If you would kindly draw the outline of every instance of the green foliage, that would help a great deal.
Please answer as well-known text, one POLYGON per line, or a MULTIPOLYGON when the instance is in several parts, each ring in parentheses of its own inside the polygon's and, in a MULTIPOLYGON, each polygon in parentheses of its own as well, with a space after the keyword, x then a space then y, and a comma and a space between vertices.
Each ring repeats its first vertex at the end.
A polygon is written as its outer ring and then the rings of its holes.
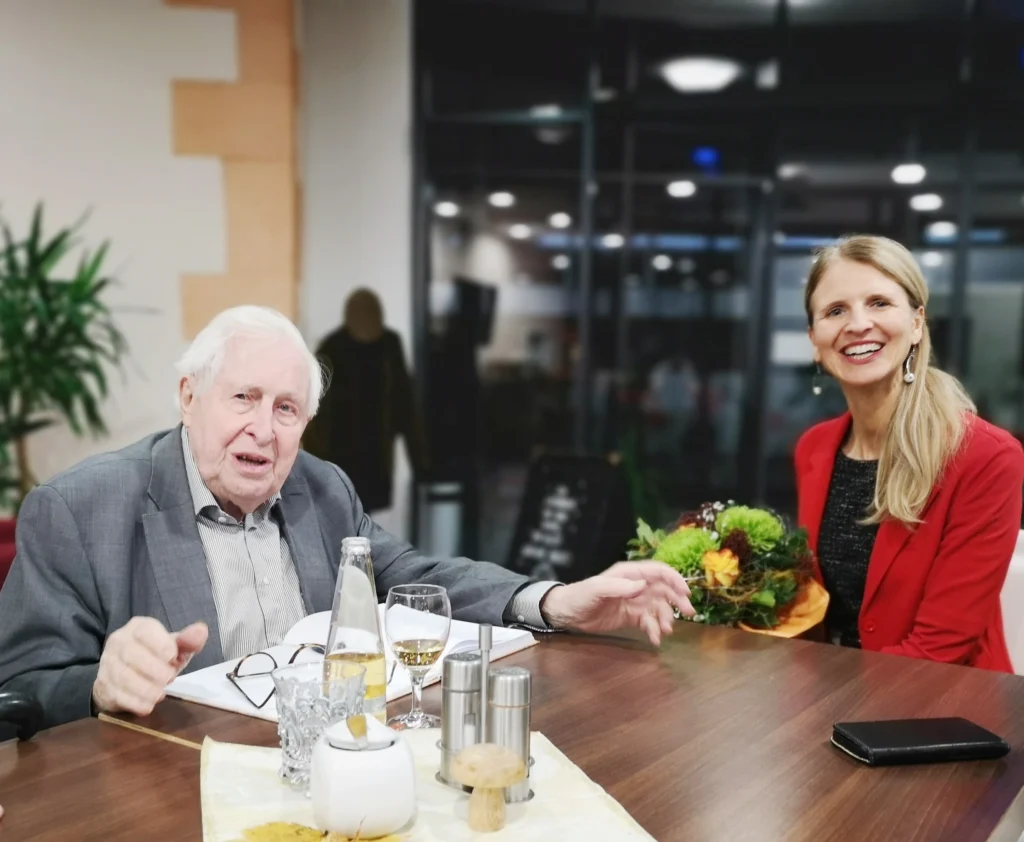
POLYGON ((0 219, 0 463, 0 502, 17 506, 34 481, 24 455, 24 447, 18 448, 16 461, 11 459, 11 446, 62 417, 76 434, 107 432, 99 407, 108 392, 106 365, 119 365, 128 347, 101 296, 113 281, 103 271, 109 244, 104 243, 94 250, 82 249, 76 265, 68 275, 63 268, 80 245, 76 235, 80 224, 44 236, 42 204, 36 206, 27 238, 16 240, 8 224, 0 219))
POLYGON ((684 527, 668 534, 660 542, 653 556, 654 560, 664 561, 687 577, 702 572, 702 558, 705 552, 718 549, 718 544, 707 531, 696 527, 684 527))
POLYGON ((627 560, 651 559, 654 555, 661 542, 665 537, 665 533, 662 529, 654 530, 642 519, 637 520, 637 537, 628 542, 627 560))
POLYGON ((785 529, 777 516, 765 510, 741 506, 728 507, 717 516, 716 528, 723 540, 731 531, 741 529, 746 535, 752 549, 756 553, 768 552, 783 537, 785 529))

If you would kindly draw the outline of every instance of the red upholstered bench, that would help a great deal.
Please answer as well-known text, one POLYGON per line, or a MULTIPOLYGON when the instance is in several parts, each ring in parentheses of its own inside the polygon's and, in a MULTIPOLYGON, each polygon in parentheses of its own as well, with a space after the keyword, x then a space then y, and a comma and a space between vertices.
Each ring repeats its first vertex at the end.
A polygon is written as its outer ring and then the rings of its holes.
POLYGON ((2 587, 9 571, 15 555, 15 521, 12 519, 6 519, 0 518, 0 587, 2 587))

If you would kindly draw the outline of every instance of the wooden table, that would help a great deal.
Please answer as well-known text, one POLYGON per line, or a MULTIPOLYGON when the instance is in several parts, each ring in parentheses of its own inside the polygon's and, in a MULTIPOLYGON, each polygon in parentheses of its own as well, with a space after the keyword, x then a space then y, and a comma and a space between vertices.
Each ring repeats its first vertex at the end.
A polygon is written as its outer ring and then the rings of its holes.
MULTIPOLYGON (((534 674, 533 729, 542 731, 576 764, 621 803, 659 841, 823 840, 1018 841, 1024 824, 1024 678, 796 641, 784 641, 737 631, 684 626, 657 652, 638 641, 555 636, 500 663, 527 666, 534 674), (867 768, 829 746, 832 723, 838 720, 963 715, 1007 738, 1014 750, 1005 760, 883 769, 867 768)), ((199 840, 198 752, 92 719, 46 732, 28 745, 0 745, 0 801, 11 814, 0 823, 1 842, 49 829, 57 840, 76 810, 92 801, 94 836, 75 831, 73 839, 139 839, 132 817, 165 823, 147 839, 199 840), (58 762, 55 752, 67 745, 68 758, 58 762), (17 755, 17 784, 11 764, 17 755)), ((222 741, 276 745, 274 724, 171 699, 140 725, 198 743, 207 735, 222 741)), ((437 686, 425 692, 425 706, 438 712, 441 698, 437 686)), ((391 706, 392 713, 408 705, 407 699, 391 706)))

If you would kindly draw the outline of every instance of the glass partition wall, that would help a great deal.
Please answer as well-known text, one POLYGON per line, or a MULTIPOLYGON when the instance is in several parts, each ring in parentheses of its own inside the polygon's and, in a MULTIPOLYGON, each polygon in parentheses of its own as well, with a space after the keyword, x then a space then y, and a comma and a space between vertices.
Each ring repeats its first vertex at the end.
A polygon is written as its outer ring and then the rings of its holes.
POLYGON ((504 562, 532 456, 542 450, 613 455, 625 470, 634 514, 659 525, 706 500, 736 498, 795 514, 792 449, 803 430, 845 408, 833 383, 816 397, 802 290, 815 247, 848 233, 883 233, 911 247, 924 268, 930 288, 929 314, 939 364, 963 377, 984 416, 1018 434, 1024 429, 1024 120, 1018 118, 1024 85, 1024 20, 1013 3, 964 4, 958 0, 838 0, 809 4, 768 0, 557 0, 436 0, 416 6, 416 344, 434 456, 431 482, 451 482, 462 507, 461 551, 504 562))

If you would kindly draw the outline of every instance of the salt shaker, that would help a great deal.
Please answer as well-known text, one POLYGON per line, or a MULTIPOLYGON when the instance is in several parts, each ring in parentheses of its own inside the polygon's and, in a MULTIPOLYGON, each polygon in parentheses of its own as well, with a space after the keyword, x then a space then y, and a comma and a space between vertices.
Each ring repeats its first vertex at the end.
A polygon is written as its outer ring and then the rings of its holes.
POLYGON ((519 667, 510 667, 501 669, 492 669, 487 677, 488 703, 486 714, 486 726, 489 741, 513 750, 520 755, 527 770, 527 776, 525 780, 506 789, 506 802, 511 803, 529 800, 533 795, 529 783, 530 757, 531 673, 527 669, 519 667))
POLYGON ((481 654, 477 651, 451 653, 442 661, 442 681, 441 764, 437 777, 441 782, 459 789, 466 789, 451 775, 451 765, 455 757, 465 748, 480 742, 480 733, 483 723, 483 712, 481 703, 482 671, 481 654))

